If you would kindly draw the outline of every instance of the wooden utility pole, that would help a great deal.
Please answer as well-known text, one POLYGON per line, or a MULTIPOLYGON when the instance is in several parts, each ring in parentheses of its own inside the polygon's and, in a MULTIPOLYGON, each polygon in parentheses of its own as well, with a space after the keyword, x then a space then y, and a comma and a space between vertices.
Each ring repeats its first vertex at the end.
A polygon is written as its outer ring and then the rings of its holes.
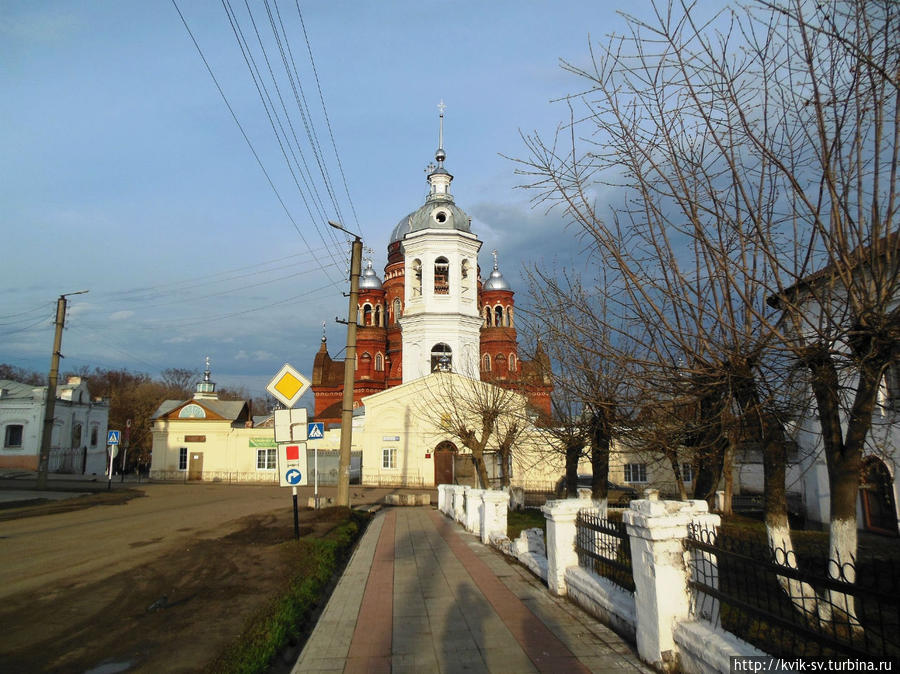
POLYGON ((359 236, 349 232, 340 225, 329 221, 329 225, 354 237, 351 250, 350 289, 347 325, 347 344, 345 354, 341 425, 339 468, 336 505, 350 507, 349 488, 351 453, 353 398, 356 358, 356 338, 358 311, 358 289, 361 270, 362 242, 359 236))
POLYGON ((79 291, 79 292, 60 295, 57 302, 57 308, 55 324, 55 331, 44 411, 38 469, 37 487, 42 490, 47 484, 53 424, 55 415, 55 404, 59 365, 62 335, 64 325, 67 302, 66 297, 70 295, 83 294, 89 291, 79 291))

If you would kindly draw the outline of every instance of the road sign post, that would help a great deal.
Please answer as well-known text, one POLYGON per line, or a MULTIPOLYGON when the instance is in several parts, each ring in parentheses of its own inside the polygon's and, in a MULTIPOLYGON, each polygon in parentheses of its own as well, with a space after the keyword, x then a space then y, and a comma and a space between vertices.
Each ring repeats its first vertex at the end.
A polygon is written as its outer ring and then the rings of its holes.
MULTIPOLYGON (((307 426, 307 439, 324 439, 324 422, 310 422, 307 426)), ((314 449, 314 506, 317 511, 319 508, 318 481, 318 445, 314 449)))
POLYGON ((113 459, 117 453, 117 449, 120 441, 120 431, 116 430, 109 430, 108 432, 107 443, 109 455, 108 480, 108 491, 111 491, 111 482, 113 470, 113 459))

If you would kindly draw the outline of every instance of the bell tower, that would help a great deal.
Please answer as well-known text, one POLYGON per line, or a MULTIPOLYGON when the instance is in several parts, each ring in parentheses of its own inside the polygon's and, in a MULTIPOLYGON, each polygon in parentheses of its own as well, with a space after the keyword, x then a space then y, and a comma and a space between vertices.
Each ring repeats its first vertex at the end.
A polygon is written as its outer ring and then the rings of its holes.
POLYGON ((439 145, 427 177, 429 192, 425 204, 399 224, 394 233, 400 235, 404 265, 404 288, 405 304, 401 320, 403 360, 402 382, 406 383, 427 375, 438 368, 451 370, 469 377, 479 378, 479 361, 481 320, 478 302, 477 255, 482 244, 470 230, 471 219, 455 204, 449 188, 453 177, 444 167, 446 156, 443 146, 443 103, 441 103, 439 145))

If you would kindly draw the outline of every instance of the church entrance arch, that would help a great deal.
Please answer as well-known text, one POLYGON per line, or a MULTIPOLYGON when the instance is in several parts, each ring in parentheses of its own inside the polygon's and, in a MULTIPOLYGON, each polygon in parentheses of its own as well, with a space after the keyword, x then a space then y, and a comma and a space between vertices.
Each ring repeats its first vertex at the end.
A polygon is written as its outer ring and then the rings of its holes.
POLYGON ((436 446, 434 452, 434 482, 435 486, 442 484, 454 484, 454 468, 455 458, 458 451, 456 446, 451 441, 443 441, 436 446))
POLYGON ((897 535, 897 514, 894 496, 893 481, 889 471, 882 460, 876 457, 872 456, 864 460, 860 490, 865 528, 875 533, 897 535))

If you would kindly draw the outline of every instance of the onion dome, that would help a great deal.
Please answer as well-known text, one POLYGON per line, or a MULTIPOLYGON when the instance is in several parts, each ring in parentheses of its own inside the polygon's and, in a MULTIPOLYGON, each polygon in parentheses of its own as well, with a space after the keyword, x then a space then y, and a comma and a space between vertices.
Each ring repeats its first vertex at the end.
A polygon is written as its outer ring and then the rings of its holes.
POLYGON ((499 270, 497 259, 497 250, 492 251, 494 258, 494 266, 489 278, 483 285, 483 291, 498 290, 510 291, 511 288, 499 270))
POLYGON ((378 277, 373 267, 372 261, 368 259, 366 268, 363 272, 359 281, 359 289, 382 289, 382 282, 378 277))

